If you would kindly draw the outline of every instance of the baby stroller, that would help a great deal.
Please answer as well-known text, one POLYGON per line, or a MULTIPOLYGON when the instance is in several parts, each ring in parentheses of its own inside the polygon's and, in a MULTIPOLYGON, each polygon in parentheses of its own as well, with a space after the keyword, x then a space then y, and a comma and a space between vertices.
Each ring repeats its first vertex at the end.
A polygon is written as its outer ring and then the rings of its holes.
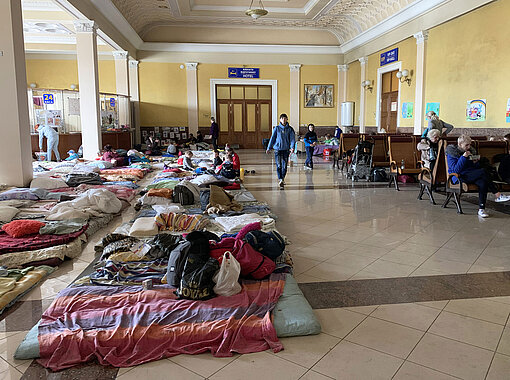
POLYGON ((354 150, 351 163, 347 175, 354 181, 363 178, 367 180, 367 181, 371 181, 371 178, 373 150, 374 143, 369 141, 362 141, 360 140, 354 150))

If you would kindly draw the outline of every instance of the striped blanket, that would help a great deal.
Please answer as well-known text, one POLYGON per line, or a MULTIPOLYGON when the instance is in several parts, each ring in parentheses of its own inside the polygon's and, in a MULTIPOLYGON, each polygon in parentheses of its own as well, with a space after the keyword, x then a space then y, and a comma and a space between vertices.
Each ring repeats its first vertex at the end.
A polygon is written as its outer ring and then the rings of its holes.
POLYGON ((97 358, 101 364, 119 367, 126 367, 181 354, 197 354, 209 351, 216 357, 228 357, 235 353, 251 353, 271 349, 278 353, 283 347, 279 341, 269 315, 283 291, 285 280, 284 274, 272 274, 268 279, 260 281, 243 280, 241 293, 230 297, 218 297, 205 301, 177 300, 171 287, 158 285, 152 290, 144 290, 139 286, 84 286, 67 288, 60 293, 51 306, 43 315, 39 326, 40 364, 53 370, 60 370, 97 358))
POLYGON ((158 214, 155 218, 156 223, 158 226, 159 230, 166 230, 184 232, 189 232, 197 230, 201 230, 202 228, 206 227, 209 222, 207 218, 202 215, 188 215, 176 213, 167 213, 163 214, 158 214))

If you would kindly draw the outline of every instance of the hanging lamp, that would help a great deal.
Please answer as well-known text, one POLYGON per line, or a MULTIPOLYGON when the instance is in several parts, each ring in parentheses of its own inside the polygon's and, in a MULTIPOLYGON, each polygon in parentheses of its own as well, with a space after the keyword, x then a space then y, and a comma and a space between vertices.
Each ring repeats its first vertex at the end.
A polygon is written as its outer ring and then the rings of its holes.
POLYGON ((252 8, 253 2, 253 0, 252 0, 249 9, 245 11, 246 15, 251 17, 256 20, 259 18, 268 14, 268 11, 264 9, 264 7, 262 3, 262 0, 259 0, 259 8, 252 8))

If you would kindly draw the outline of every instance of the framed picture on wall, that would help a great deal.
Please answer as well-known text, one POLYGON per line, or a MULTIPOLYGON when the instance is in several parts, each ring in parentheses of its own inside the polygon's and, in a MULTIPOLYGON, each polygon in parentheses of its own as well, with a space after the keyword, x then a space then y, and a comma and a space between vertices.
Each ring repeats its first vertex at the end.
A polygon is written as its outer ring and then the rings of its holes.
POLYGON ((334 107, 334 84, 304 84, 304 107, 311 108, 329 108, 334 107))

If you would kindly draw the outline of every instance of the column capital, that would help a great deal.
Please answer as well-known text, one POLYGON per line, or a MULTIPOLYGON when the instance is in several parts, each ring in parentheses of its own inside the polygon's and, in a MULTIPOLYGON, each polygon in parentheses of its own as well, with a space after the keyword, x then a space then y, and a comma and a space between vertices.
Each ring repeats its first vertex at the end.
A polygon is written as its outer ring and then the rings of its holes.
POLYGON ((289 64, 290 71, 293 72, 300 71, 300 69, 302 65, 303 64, 289 64))
POLYGON ((196 62, 187 62, 186 64, 185 62, 186 70, 191 70, 196 71, 197 69, 198 63, 196 62))
POLYGON ((97 24, 92 20, 76 20, 73 22, 74 26, 77 33, 92 33, 96 32, 97 28, 97 24))
POLYGON ((115 60, 127 60, 128 58, 128 53, 129 52, 120 50, 118 51, 113 51, 112 53, 115 60))
POLYGON ((366 65, 364 64, 368 63, 368 57, 362 57, 358 59, 361 64, 362 65, 366 65))
POLYGON ((129 60, 129 67, 138 67, 139 63, 139 61, 135 60, 129 60))
POLYGON ((418 44, 423 43, 428 40, 428 37, 429 33, 427 30, 423 30, 413 35, 416 40, 417 45, 418 44))
POLYGON ((337 65, 338 71, 340 72, 344 72, 348 71, 348 69, 349 65, 347 64, 343 64, 345 65, 337 65))

